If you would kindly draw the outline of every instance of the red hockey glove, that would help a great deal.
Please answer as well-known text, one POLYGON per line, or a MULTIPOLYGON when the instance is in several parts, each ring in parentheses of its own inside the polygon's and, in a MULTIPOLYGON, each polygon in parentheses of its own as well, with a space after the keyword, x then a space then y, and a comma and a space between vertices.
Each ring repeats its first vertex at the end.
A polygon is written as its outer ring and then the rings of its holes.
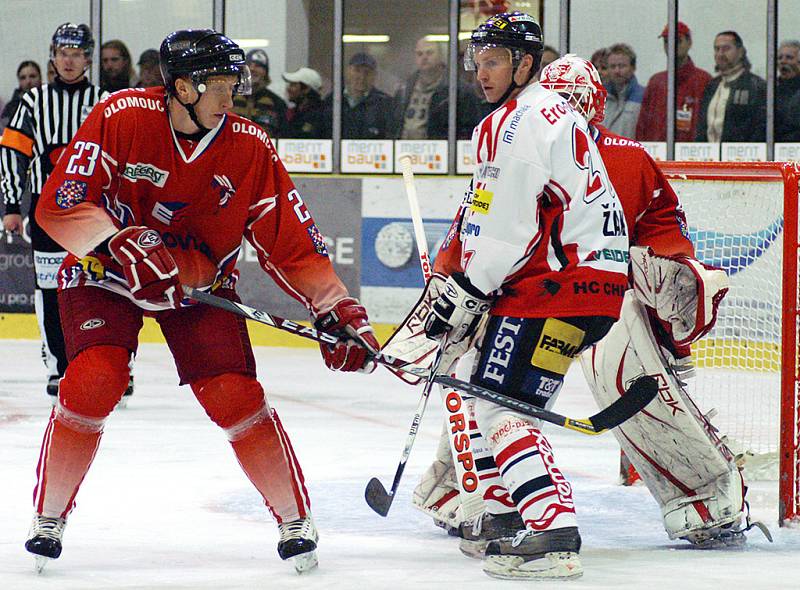
POLYGON ((314 324, 316 328, 344 339, 336 346, 320 343, 321 353, 328 368, 337 371, 354 371, 370 373, 375 369, 375 363, 370 356, 379 350, 380 346, 369 323, 365 308, 355 298, 347 297, 340 300, 325 314, 319 317, 314 324))
POLYGON ((109 250, 114 259, 121 265, 132 294, 137 299, 160 303, 168 302, 172 308, 178 307, 183 297, 183 293, 178 278, 178 267, 156 231, 142 226, 132 226, 122 230, 112 237, 108 245, 109 250))

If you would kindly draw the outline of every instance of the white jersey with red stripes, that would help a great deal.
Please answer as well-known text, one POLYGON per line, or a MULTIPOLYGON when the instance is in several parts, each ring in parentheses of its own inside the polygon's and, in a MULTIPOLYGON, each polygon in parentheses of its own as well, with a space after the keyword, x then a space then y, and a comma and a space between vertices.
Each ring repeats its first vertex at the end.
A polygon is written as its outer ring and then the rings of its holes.
POLYGON ((617 317, 626 285, 628 261, 628 234, 623 211, 586 122, 558 95, 534 83, 481 121, 473 133, 473 147, 477 163, 470 190, 462 203, 460 236, 463 246, 461 263, 471 283, 486 294, 500 290, 492 314, 520 317, 564 317, 594 315, 617 317))

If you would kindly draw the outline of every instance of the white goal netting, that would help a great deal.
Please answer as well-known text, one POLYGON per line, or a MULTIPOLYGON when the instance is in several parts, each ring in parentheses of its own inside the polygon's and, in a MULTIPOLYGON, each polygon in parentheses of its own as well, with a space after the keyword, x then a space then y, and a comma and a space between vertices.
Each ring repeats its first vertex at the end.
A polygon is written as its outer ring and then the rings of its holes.
POLYGON ((690 233, 699 260, 726 270, 732 286, 721 305, 717 325, 704 340, 692 347, 698 376, 689 383, 688 390, 704 413, 716 410, 712 421, 733 451, 743 456, 746 474, 751 479, 777 479, 780 422, 781 310, 784 186, 780 179, 759 181, 745 180, 688 180, 671 178, 670 182, 678 193, 686 213, 690 233))

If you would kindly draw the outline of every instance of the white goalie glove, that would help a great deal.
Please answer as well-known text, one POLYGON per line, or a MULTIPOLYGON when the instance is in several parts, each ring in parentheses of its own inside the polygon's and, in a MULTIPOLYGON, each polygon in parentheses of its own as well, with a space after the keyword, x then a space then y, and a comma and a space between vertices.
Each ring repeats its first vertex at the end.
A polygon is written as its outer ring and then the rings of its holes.
POLYGON ((729 280, 724 271, 707 266, 692 258, 685 256, 657 256, 650 247, 630 247, 633 283, 636 298, 655 311, 658 317, 671 325, 675 343, 682 346, 696 341, 708 332, 716 321, 718 308, 729 287, 729 280))
MULTIPOLYGON (((429 368, 434 360, 439 343, 427 337, 425 333, 425 322, 432 309, 433 302, 438 299, 446 280, 443 275, 436 273, 431 278, 418 302, 383 347, 381 352, 415 364, 420 367, 429 368)), ((449 343, 444 350, 439 372, 450 371, 454 363, 469 350, 482 335, 486 320, 486 315, 471 336, 460 341, 449 343)), ((391 371, 405 382, 415 385, 421 381, 420 377, 397 371, 391 371)))

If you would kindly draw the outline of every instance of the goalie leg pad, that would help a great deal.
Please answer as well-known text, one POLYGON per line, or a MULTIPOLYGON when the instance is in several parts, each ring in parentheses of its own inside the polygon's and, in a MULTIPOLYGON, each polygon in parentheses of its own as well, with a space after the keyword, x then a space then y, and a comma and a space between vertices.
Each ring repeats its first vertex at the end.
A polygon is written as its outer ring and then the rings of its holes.
POLYGON ((432 517, 435 523, 443 528, 453 527, 457 528, 461 522, 456 521, 457 510, 460 504, 458 485, 456 481, 455 469, 450 448, 449 430, 447 422, 444 422, 435 459, 424 473, 419 483, 413 491, 412 500, 413 506, 432 517))
POLYGON ((676 498, 669 501, 662 509, 665 527, 671 539, 683 538, 699 546, 703 546, 710 541, 724 536, 732 529, 737 529, 742 520, 743 490, 743 481, 738 470, 724 475, 699 491, 693 496, 676 498))
POLYGON ((724 526, 737 525, 741 520, 744 508, 741 476, 730 451, 720 440, 709 422, 696 406, 670 370, 666 368, 643 304, 629 291, 625 296, 620 319, 605 338, 582 356, 581 363, 589 385, 599 405, 605 407, 617 399, 634 380, 644 374, 653 376, 659 384, 659 396, 643 410, 614 431, 620 445, 661 507, 666 531, 671 538, 691 538, 699 531, 714 531, 724 526))

